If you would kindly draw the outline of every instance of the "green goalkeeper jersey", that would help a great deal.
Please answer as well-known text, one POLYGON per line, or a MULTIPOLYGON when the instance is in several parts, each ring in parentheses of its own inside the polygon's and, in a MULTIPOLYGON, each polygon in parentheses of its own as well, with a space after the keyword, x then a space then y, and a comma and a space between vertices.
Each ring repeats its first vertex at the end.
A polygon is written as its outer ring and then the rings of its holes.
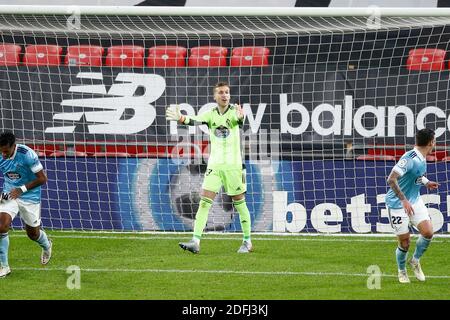
POLYGON ((239 120, 237 115, 235 106, 230 104, 224 114, 219 114, 219 108, 216 107, 200 115, 194 116, 187 116, 183 124, 190 125, 200 125, 204 124, 208 126, 210 137, 210 154, 208 162, 208 169, 215 169, 225 170, 234 169, 242 169, 242 158, 240 144, 240 129, 243 125, 244 119, 239 120))

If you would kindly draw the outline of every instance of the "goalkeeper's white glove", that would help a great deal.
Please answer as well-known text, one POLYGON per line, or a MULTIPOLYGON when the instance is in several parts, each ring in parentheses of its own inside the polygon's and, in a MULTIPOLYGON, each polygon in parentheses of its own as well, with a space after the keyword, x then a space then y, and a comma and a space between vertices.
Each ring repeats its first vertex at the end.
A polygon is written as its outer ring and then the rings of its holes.
POLYGON ((176 121, 178 122, 182 117, 179 106, 177 105, 175 109, 171 108, 170 107, 166 109, 166 117, 167 121, 176 121))
POLYGON ((235 104, 236 112, 237 116, 239 120, 243 120, 245 116, 245 115, 244 111, 240 105, 241 104, 235 104))

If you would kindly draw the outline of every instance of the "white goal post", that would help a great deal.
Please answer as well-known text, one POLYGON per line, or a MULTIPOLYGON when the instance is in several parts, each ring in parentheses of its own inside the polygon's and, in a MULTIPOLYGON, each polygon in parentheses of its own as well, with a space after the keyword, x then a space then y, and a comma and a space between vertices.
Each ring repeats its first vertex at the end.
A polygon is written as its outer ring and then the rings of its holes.
MULTIPOLYGON (((208 134, 203 127, 189 128, 166 122, 165 108, 179 104, 185 114, 199 114, 213 107, 212 87, 219 81, 230 82, 232 102, 241 104, 246 114, 246 121, 241 132, 246 169, 247 190, 246 199, 252 218, 252 230, 256 232, 304 234, 388 234, 392 232, 383 196, 388 189, 386 178, 398 158, 413 146, 415 132, 425 126, 437 131, 437 148, 428 159, 428 178, 441 183, 438 192, 422 191, 436 232, 444 235, 450 233, 449 154, 450 122, 449 78, 450 8, 288 8, 154 7, 0 6, 0 105, 2 130, 13 130, 20 143, 27 144, 38 152, 50 181, 42 188, 42 212, 44 228, 60 230, 151 231, 191 231, 208 158, 208 134)), ((208 217, 207 231, 240 232, 240 222, 229 197, 221 190, 208 217)), ((16 219, 13 226, 22 227, 20 220, 16 219)))

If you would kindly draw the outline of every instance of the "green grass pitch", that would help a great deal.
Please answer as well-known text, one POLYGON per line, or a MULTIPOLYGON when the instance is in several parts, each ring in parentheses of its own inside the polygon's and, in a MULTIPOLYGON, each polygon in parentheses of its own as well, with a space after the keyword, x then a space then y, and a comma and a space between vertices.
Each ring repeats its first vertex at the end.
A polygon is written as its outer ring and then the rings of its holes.
MULTIPOLYGON (((239 235, 206 234, 201 244, 201 252, 196 255, 178 248, 178 242, 188 240, 191 234, 150 234, 71 232, 48 232, 54 243, 52 260, 46 267, 39 264, 41 250, 38 245, 27 238, 22 230, 10 231, 10 246, 9 257, 12 274, 0 280, 0 299, 75 299, 206 300, 263 300, 350 299, 379 300, 404 299, 450 299, 450 271, 449 267, 450 238, 435 238, 421 261, 427 281, 418 282, 409 268, 411 284, 401 284, 397 282, 395 258, 396 241, 394 236, 381 237, 299 236, 253 235, 254 253, 241 255, 236 252, 241 242, 239 235), (368 289, 368 283, 375 283, 368 272, 369 266, 377 266, 382 272, 378 288, 368 289), (66 272, 69 266, 80 267, 79 288, 69 289, 74 286, 74 274, 66 272)), ((416 238, 412 238, 409 257, 414 251, 416 238)))

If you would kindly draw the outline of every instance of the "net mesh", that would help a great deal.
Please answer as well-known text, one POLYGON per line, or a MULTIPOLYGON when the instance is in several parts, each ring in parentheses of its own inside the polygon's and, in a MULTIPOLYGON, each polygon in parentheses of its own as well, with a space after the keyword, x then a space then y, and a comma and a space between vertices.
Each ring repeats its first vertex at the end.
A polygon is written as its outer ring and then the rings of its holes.
MULTIPOLYGON (((383 197, 388 189, 386 178, 398 158, 413 146, 415 131, 425 126, 438 130, 437 149, 428 159, 428 178, 441 184, 438 193, 424 194, 436 232, 447 233, 449 229, 446 194, 448 186, 447 166, 448 116, 448 62, 445 55, 450 38, 449 17, 381 17, 377 20, 359 17, 239 16, 172 16, 82 15, 72 12, 66 15, 48 15, 0 14, 0 28, 2 47, 0 84, 2 129, 14 131, 20 143, 28 145, 38 152, 50 180, 42 191, 42 214, 44 227, 54 229, 192 231, 208 157, 209 138, 205 128, 188 128, 168 123, 165 118, 165 108, 179 104, 185 114, 199 114, 213 107, 212 87, 219 81, 228 81, 231 86, 232 103, 241 103, 248 117, 242 131, 242 146, 245 156, 247 187, 246 199, 252 218, 252 231, 271 232, 370 233, 391 232, 383 197), (152 55, 151 49, 169 45, 182 48, 180 56, 166 50, 152 55), (251 52, 238 57, 233 49, 249 47, 251 52), (208 48, 196 58, 192 53, 194 47, 208 48), (213 47, 225 48, 226 54, 216 56, 213 47), (84 46, 69 57, 69 48, 84 46), (15 54, 9 45, 18 45, 20 53, 15 54), (255 47, 268 50, 257 54, 255 47), (418 61, 410 60, 416 52, 418 61)), ((208 218, 207 231, 240 232, 239 219, 229 196, 222 190, 218 195, 208 218)), ((17 218, 13 224, 22 226, 17 218)))

